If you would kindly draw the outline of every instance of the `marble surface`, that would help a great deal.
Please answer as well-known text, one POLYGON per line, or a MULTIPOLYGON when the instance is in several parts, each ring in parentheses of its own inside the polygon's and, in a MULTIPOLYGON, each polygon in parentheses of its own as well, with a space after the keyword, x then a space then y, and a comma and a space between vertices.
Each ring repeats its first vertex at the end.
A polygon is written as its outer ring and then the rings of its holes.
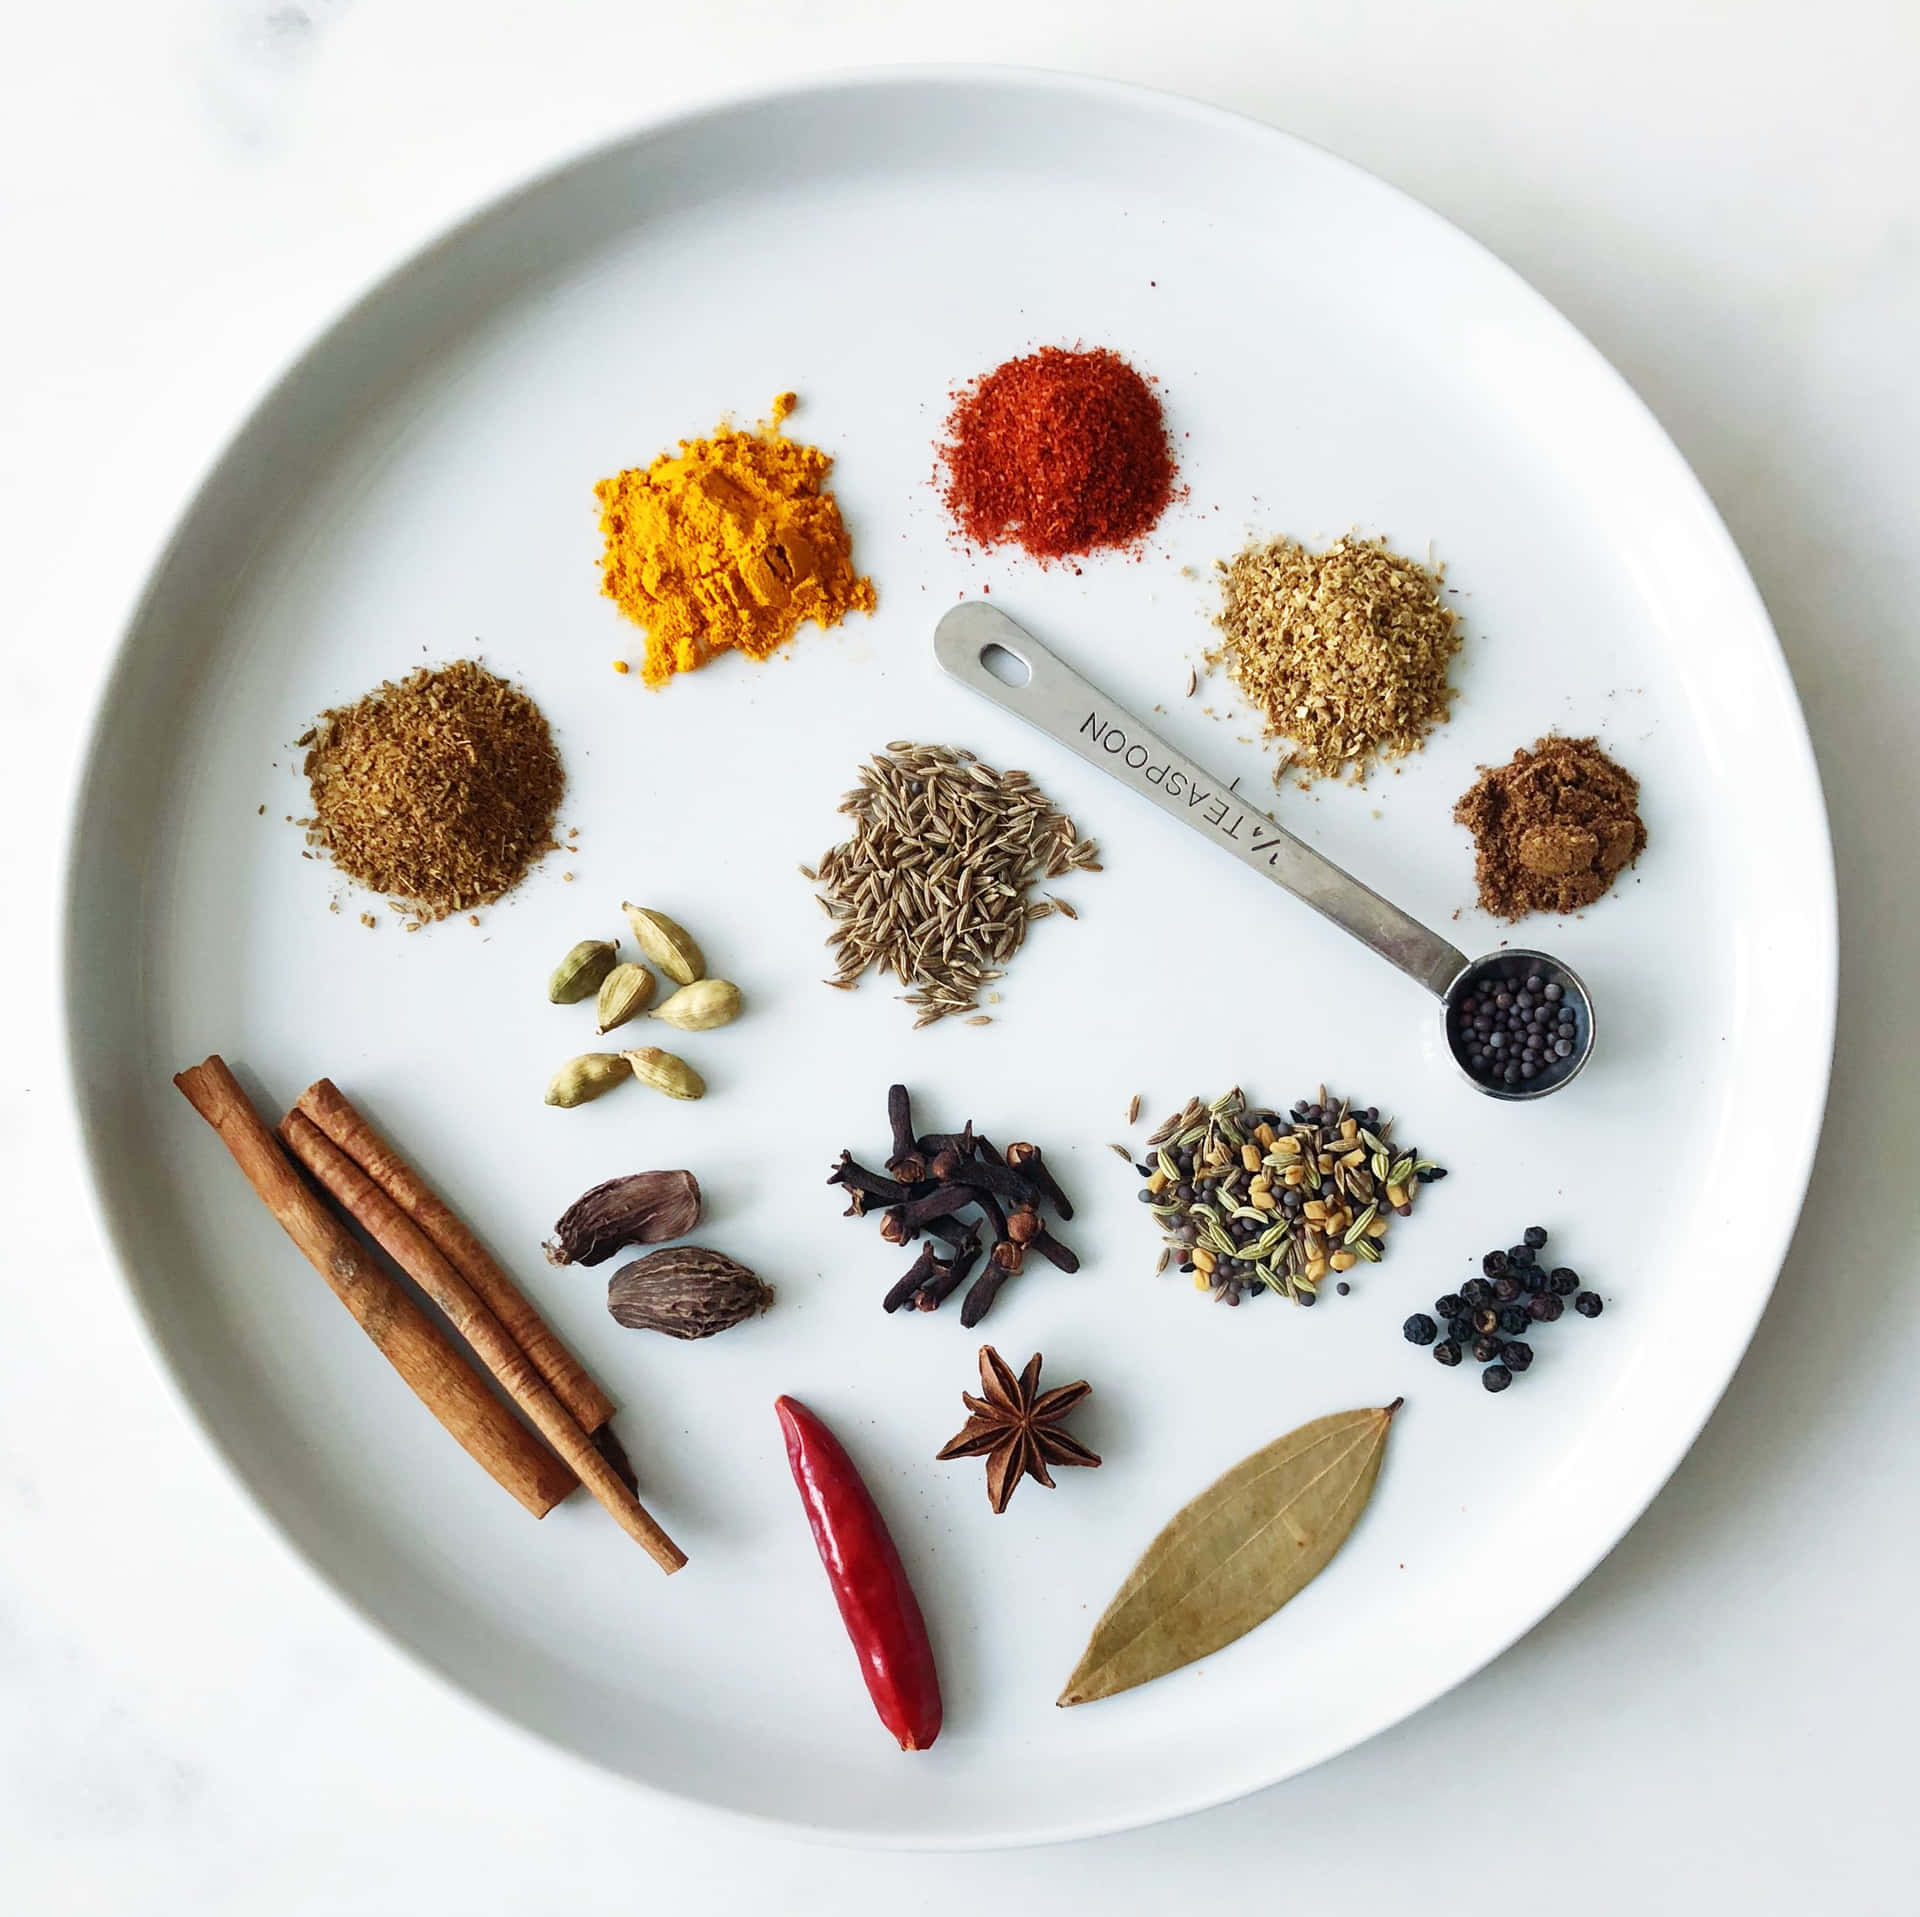
MULTIPOLYGON (((1913 837, 1920 798, 1920 563, 1911 527, 1920 485, 1920 15, 1904 0, 1831 0, 1814 15, 1774 0, 1189 1, 979 0, 964 10, 829 0, 802 9, 718 0, 679 13, 578 0, 100 0, 16 13, 0 73, 0 498, 3 976, 15 1011, 0 1073, 0 1205, 8 1222, 0 1360, 0 1907, 14 1913, 358 1913, 656 1908, 956 1912, 989 1904, 1144 1911, 1236 1896, 1314 1912, 1695 1911, 1912 1910, 1906 1723, 1915 1706, 1920 1322, 1913 837), (500 1726, 415 1671, 338 1605, 241 1500, 159 1375, 86 1223, 58 1064, 51 925, 64 788, 117 623, 182 494, 258 387, 327 314, 424 234, 525 171, 675 102, 808 68, 960 57, 1079 67, 1174 87, 1267 117, 1341 151, 1433 203, 1531 277, 1625 370, 1695 463, 1750 559, 1798 676, 1829 791, 1843 897, 1843 994, 1833 1106, 1805 1220, 1775 1303, 1712 1425, 1646 1518, 1584 1587, 1494 1667, 1394 1732, 1286 1787, 1174 1826, 1047 1852, 937 1860, 813 1850, 668 1811, 500 1726)), ((1684 1177, 1686 1113, 1658 1112, 1649 1133, 1684 1177)))

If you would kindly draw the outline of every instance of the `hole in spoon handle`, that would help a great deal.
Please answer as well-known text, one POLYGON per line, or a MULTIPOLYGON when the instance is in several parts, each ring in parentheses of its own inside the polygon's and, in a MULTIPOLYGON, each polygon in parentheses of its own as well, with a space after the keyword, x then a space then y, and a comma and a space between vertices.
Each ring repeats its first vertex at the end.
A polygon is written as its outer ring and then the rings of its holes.
POLYGON ((1459 950, 1285 830, 1108 698, 997 608, 983 601, 967 601, 945 613, 934 633, 935 660, 950 676, 1046 734, 1327 917, 1439 997, 1468 962, 1459 950), (1025 683, 1014 685, 1004 654, 1026 669, 1025 683))

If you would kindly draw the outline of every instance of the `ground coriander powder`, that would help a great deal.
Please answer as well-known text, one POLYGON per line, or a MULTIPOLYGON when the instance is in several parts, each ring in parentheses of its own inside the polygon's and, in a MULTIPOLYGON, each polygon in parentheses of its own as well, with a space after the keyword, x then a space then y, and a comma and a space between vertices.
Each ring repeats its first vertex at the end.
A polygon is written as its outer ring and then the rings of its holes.
POLYGON ((1447 674, 1461 637, 1440 576, 1389 549, 1383 542, 1348 535, 1318 555, 1286 537, 1248 545, 1232 561, 1222 561, 1223 601, 1216 623, 1223 636, 1207 663, 1227 669, 1239 691, 1261 716, 1267 737, 1285 739, 1289 750, 1275 781, 1291 768, 1307 777, 1341 774, 1362 783, 1377 760, 1417 752, 1430 729, 1448 719, 1453 692, 1447 674))

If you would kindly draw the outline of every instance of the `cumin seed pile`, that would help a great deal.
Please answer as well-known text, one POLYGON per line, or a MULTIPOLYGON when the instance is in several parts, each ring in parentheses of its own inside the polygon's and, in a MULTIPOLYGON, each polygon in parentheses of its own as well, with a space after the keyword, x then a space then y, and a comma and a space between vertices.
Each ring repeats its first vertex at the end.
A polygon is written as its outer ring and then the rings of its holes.
POLYGON ((470 659, 383 684, 352 705, 326 711, 299 743, 310 747, 303 766, 313 797, 308 841, 326 852, 341 871, 425 922, 492 903, 516 884, 542 855, 555 848, 554 819, 564 791, 564 772, 546 720, 529 696, 470 659))
POLYGON ((1267 736, 1287 739, 1293 755, 1275 773, 1276 784, 1291 765, 1310 777, 1342 773, 1362 784, 1377 759, 1417 752, 1431 728, 1447 719, 1453 694, 1446 675, 1460 643, 1456 616, 1445 602, 1441 577, 1374 541, 1345 536, 1318 556, 1288 538, 1250 545, 1230 562, 1219 562, 1224 578, 1222 609, 1216 621, 1225 639, 1207 659, 1210 666, 1226 665, 1237 687, 1262 716, 1267 736))
POLYGON ((849 990, 871 966, 909 986, 903 1000, 916 1011, 915 1029, 975 1008, 983 988, 1001 977, 1032 923, 1055 913, 1077 916, 1064 901, 1026 897, 1034 880, 1100 868, 1095 842, 1079 838, 1073 821, 1054 807, 1024 770, 997 771, 961 748, 896 741, 868 762, 838 808, 855 821, 854 834, 801 874, 821 886, 820 901, 835 925, 827 943, 838 959, 833 985, 849 990))

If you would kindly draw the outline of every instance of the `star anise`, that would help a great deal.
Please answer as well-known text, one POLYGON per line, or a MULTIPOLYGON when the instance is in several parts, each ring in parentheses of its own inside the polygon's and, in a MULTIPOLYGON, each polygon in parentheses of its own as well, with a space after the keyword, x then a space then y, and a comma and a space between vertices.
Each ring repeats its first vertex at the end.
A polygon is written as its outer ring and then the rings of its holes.
POLYGON ((982 1397, 962 1393, 970 1415, 964 1428, 937 1454, 940 1460, 985 1456, 988 1498, 995 1513, 1002 1513, 1024 1475, 1050 1488, 1055 1484, 1047 1465, 1099 1467, 1102 1459, 1064 1429, 1062 1421, 1089 1395, 1091 1387, 1083 1380, 1039 1394, 1042 1354, 1034 1354, 1018 1378, 992 1346, 982 1346, 979 1355, 982 1397))

